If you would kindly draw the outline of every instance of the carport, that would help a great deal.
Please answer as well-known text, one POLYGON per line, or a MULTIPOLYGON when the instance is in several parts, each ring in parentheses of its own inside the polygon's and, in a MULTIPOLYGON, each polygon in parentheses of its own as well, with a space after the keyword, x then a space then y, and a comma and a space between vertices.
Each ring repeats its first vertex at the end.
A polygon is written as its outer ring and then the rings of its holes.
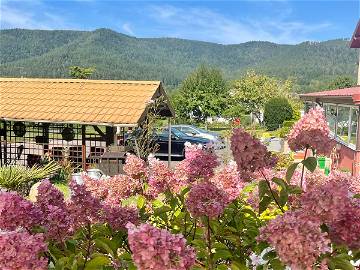
MULTIPOLYGON (((149 108, 155 100, 161 100, 161 108, 157 116, 170 118, 175 116, 167 96, 160 81, 136 81, 102 80, 56 79, 4 78, 0 78, 0 95, 1 99, 0 116, 0 166, 15 164, 30 166, 39 163, 44 154, 60 161, 67 157, 75 167, 83 169, 101 163, 101 157, 107 153, 113 151, 124 153, 124 133, 146 122, 149 108)), ((117 162, 122 162, 121 154, 117 162)))

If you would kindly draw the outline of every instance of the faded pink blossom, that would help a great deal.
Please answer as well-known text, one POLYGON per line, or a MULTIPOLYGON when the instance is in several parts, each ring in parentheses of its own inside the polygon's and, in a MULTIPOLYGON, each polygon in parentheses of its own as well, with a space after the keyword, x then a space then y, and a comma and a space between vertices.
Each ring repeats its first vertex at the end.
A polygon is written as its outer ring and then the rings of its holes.
POLYGON ((237 128, 233 130, 231 138, 231 148, 235 162, 237 163, 237 167, 239 172, 244 180, 251 180, 252 174, 260 169, 269 168, 273 167, 276 163, 276 159, 259 140, 255 138, 241 128, 237 128))
POLYGON ((25 231, 0 231, 0 269, 5 270, 43 270, 47 269, 48 262, 46 258, 40 256, 47 250, 47 246, 44 241, 44 238, 42 234, 38 234, 32 235, 25 231))
POLYGON ((324 253, 330 251, 329 246, 330 242, 326 233, 321 232, 320 223, 315 221, 308 220, 302 216, 302 212, 298 212, 286 212, 283 216, 278 216, 272 220, 264 227, 260 229, 259 241, 266 241, 273 247, 274 247, 281 261, 295 270, 312 270, 314 264, 319 256, 324 253))
POLYGON ((341 218, 334 222, 328 225, 329 229, 329 234, 332 241, 337 244, 341 245, 345 245, 353 249, 360 249, 360 199, 356 199, 358 200, 357 204, 354 199, 354 201, 350 203, 347 207, 342 210, 341 218))
POLYGON ((213 183, 220 189, 226 192, 230 201, 230 202, 234 200, 239 196, 241 191, 244 186, 244 182, 241 181, 240 176, 237 170, 237 165, 234 161, 230 161, 230 162, 217 172, 215 174, 210 180, 213 183))
POLYGON ((293 127, 288 136, 288 143, 291 150, 296 151, 303 150, 309 148, 316 150, 316 154, 322 154, 326 155, 330 154, 334 144, 330 138, 330 130, 325 117, 323 109, 319 106, 316 107, 309 110, 293 127))
POLYGON ((135 208, 127 207, 123 207, 119 205, 113 206, 115 205, 106 205, 105 203, 104 208, 104 218, 105 222, 107 222, 113 230, 120 230, 120 229, 124 230, 127 223, 138 224, 139 222, 139 214, 137 209, 135 208))
POLYGON ((181 181, 185 180, 190 183, 195 181, 199 179, 208 179, 213 176, 214 170, 219 164, 218 158, 211 148, 208 148, 204 146, 186 143, 185 146, 185 159, 178 164, 175 169, 175 177, 181 181))
POLYGON ((127 153, 125 163, 123 169, 126 174, 132 178, 140 180, 141 179, 145 180, 148 176, 148 170, 145 161, 138 157, 132 154, 127 153))
POLYGON ((62 242, 72 234, 71 226, 73 221, 68 211, 64 198, 63 193, 61 192, 46 179, 42 181, 38 187, 38 191, 36 204, 41 210, 43 214, 43 220, 42 225, 45 230, 45 239, 51 239, 57 241, 62 242))
POLYGON ((86 190, 85 186, 76 184, 73 180, 70 184, 71 191, 72 193, 70 202, 68 204, 68 209, 70 216, 73 221, 73 229, 75 230, 83 225, 87 225, 97 223, 101 221, 101 217, 102 205, 99 199, 92 196, 90 192, 86 190))
POLYGON ((83 181, 83 183, 88 191, 90 191, 93 196, 103 200, 107 197, 108 193, 108 189, 107 180, 102 180, 94 179, 89 176, 85 173, 84 172, 81 176, 83 181))
POLYGON ((142 186, 141 182, 137 179, 132 178, 126 175, 115 175, 109 179, 103 184, 106 185, 108 192, 105 201, 108 203, 115 204, 119 204, 122 200, 137 194, 141 192, 142 190, 142 186))
POLYGON ((149 168, 149 185, 153 188, 154 192, 158 194, 163 192, 167 190, 173 191, 177 191, 181 186, 179 182, 176 178, 173 171, 170 169, 168 167, 165 163, 156 158, 152 156, 148 158, 149 168))
POLYGON ((187 270, 191 268, 195 261, 196 255, 192 247, 187 246, 185 238, 181 234, 174 235, 163 229, 159 229, 148 224, 142 224, 137 227, 130 223, 127 225, 128 231, 128 239, 130 247, 132 251, 132 257, 137 267, 137 269, 142 270, 187 270))
POLYGON ((303 193, 299 199, 301 208, 303 212, 307 215, 308 220, 314 219, 318 220, 323 223, 327 223, 334 222, 338 221, 341 217, 342 212, 349 203, 350 197, 349 199, 348 189, 347 185, 343 183, 329 182, 303 193))
POLYGON ((188 210, 193 217, 197 217, 206 216, 210 218, 215 218, 222 214, 229 201, 228 195, 222 190, 216 187, 213 183, 205 181, 193 185, 189 193, 185 203, 188 210))
POLYGON ((41 225, 43 218, 42 212, 38 207, 15 192, 0 192, 0 229, 7 230, 14 230, 20 227, 24 228, 30 231, 34 226, 41 225))

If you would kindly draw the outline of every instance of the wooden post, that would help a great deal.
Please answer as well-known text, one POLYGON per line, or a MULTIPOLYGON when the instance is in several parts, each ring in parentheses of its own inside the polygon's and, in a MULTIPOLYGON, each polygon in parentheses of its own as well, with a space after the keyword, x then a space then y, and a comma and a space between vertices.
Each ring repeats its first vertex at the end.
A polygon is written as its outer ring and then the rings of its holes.
POLYGON ((81 126, 82 136, 82 167, 85 172, 86 169, 86 126, 84 125, 81 126))
POLYGON ((171 127, 171 119, 169 116, 168 121, 168 129, 169 133, 168 138, 168 168, 171 168, 171 154, 172 150, 171 148, 172 138, 171 134, 172 136, 171 127))

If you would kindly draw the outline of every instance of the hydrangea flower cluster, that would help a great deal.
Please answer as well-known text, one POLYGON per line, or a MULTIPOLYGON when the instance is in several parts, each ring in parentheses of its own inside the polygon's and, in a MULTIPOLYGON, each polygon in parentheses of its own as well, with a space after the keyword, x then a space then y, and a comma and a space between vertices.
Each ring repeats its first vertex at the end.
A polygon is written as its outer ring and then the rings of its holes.
POLYGON ((260 169, 273 167, 276 163, 276 159, 259 140, 255 138, 248 133, 242 128, 233 129, 233 133, 231 137, 231 150, 233 154, 235 160, 237 164, 237 168, 243 179, 251 177, 251 174, 255 172, 260 169))
POLYGON ((20 269, 33 270, 43 270, 48 269, 47 265, 48 263, 46 258, 40 257, 41 253, 45 252, 47 250, 47 246, 44 241, 42 234, 38 234, 32 235, 25 231, 0 231, 0 268, 4 270, 20 269))
POLYGON ((206 216, 210 218, 215 218, 222 214, 229 201, 227 194, 222 190, 216 187, 213 183, 206 181, 193 185, 190 191, 186 200, 186 207, 193 217, 197 217, 206 216))
POLYGON ((146 165, 145 161, 138 157, 132 154, 127 153, 126 160, 123 169, 126 174, 132 178, 137 179, 142 179, 147 178, 148 174, 147 166, 146 165))
POLYGON ((133 253, 132 257, 138 269, 143 270, 159 269, 166 270, 187 270, 191 268, 195 261, 195 252, 191 247, 187 246, 185 238, 181 235, 174 235, 167 231, 162 229, 156 228, 148 224, 142 224, 138 227, 130 223, 127 224, 128 231, 128 239, 130 247, 133 253))
POLYGON ((346 184, 342 183, 328 182, 318 187, 313 189, 312 189, 302 194, 300 198, 300 205, 303 212, 308 215, 307 220, 314 219, 318 220, 323 223, 327 223, 334 222, 340 219, 342 213, 347 206, 349 202, 348 192, 348 188, 346 184))
POLYGON ((288 143, 291 150, 296 151, 303 150, 307 148, 311 148, 316 150, 318 154, 322 154, 326 155, 330 153, 333 147, 333 143, 329 137, 330 133, 329 127, 325 118, 323 109, 319 105, 315 108, 310 109, 308 113, 303 116, 293 127, 288 136, 288 143))
POLYGON ((260 235, 257 240, 266 241, 274 247, 281 261, 291 267, 291 269, 311 270, 319 255, 329 251, 329 247, 330 241, 326 233, 322 233, 318 222, 308 220, 302 216, 302 212, 298 212, 287 212, 283 215, 279 216, 272 220, 264 227, 260 229, 260 235))
POLYGON ((218 158, 211 148, 206 148, 205 146, 192 144, 188 143, 185 143, 185 159, 178 164, 175 170, 176 170, 177 174, 181 174, 176 176, 179 179, 185 179, 190 183, 195 181, 199 179, 208 179, 213 176, 214 170, 219 164, 218 158))
POLYGON ((76 229, 84 225, 93 224, 99 222, 101 219, 101 215, 102 205, 100 199, 96 198, 88 191, 86 189, 84 185, 79 185, 73 181, 69 183, 72 192, 71 196, 71 200, 68 204, 68 210, 71 217, 73 221, 73 229, 77 230, 76 229))
POLYGON ((107 189, 107 195, 105 199, 106 203, 116 204, 120 204, 120 200, 125 199, 138 193, 141 191, 141 183, 138 179, 134 179, 126 175, 116 175, 103 182, 107 189))
POLYGON ((156 193, 161 193, 167 190, 178 190, 179 188, 179 181, 177 181, 174 175, 174 172, 168 168, 168 166, 164 163, 152 156, 151 155, 148 159, 149 167, 149 185, 153 188, 156 193))
POLYGON ((99 181, 95 179, 92 178, 85 173, 82 173, 81 177, 83 181, 83 183, 88 191, 90 191, 92 195, 100 199, 105 199, 108 195, 108 188, 107 181, 99 181))
POLYGON ((73 221, 68 211, 64 198, 63 193, 59 191, 56 187, 51 184, 49 180, 43 180, 40 184, 37 189, 38 191, 36 204, 41 210, 43 214, 43 220, 42 225, 45 229, 45 235, 46 239, 50 239, 61 242, 63 241, 72 234, 71 226, 73 221))
POLYGON ((358 249, 360 248, 360 202, 351 202, 343 211, 340 219, 330 224, 329 225, 329 234, 332 241, 337 244, 341 245, 345 245, 349 247, 349 248, 358 249))
POLYGON ((210 180, 213 183, 220 189, 226 192, 228 196, 228 198, 230 202, 234 200, 239 196, 244 184, 241 180, 239 174, 237 170, 237 165, 234 161, 230 161, 230 162, 217 172, 215 174, 210 180))
POLYGON ((0 192, 0 230, 14 230, 20 227, 26 229, 30 231, 34 226, 42 224, 43 216, 41 210, 31 202, 25 199, 21 196, 15 192, 0 192))
POLYGON ((104 219, 110 226, 113 230, 120 230, 120 229, 124 230, 127 223, 129 222, 133 224, 138 224, 139 222, 139 214, 137 209, 135 208, 127 207, 123 207, 119 205, 104 205, 104 219))

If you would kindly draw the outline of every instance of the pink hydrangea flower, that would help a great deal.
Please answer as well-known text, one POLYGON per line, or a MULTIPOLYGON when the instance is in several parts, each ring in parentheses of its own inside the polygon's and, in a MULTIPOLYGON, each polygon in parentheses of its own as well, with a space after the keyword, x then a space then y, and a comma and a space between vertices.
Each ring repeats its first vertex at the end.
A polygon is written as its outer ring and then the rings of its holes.
POLYGON ((41 257, 42 253, 47 250, 47 246, 44 241, 42 234, 38 234, 32 235, 25 231, 0 231, 0 269, 5 270, 43 270, 47 269, 48 262, 46 258, 41 257))
POLYGON ((237 170, 237 165, 234 161, 230 161, 230 162, 217 172, 215 174, 210 180, 213 183, 220 189, 226 192, 230 201, 234 200, 239 196, 241 191, 244 186, 244 184, 241 180, 239 174, 237 170))
POLYGON ((186 207, 193 217, 197 217, 206 216, 210 218, 215 218, 222 214, 229 201, 227 194, 222 190, 216 187, 213 183, 205 181, 197 184, 193 185, 190 191, 186 200, 186 207))
POLYGON ((72 181, 70 184, 71 192, 72 192, 71 196, 71 200, 68 204, 68 209, 70 216, 73 221, 73 229, 75 230, 80 227, 84 225, 93 224, 99 222, 101 218, 102 205, 99 199, 92 196, 90 192, 86 190, 85 186, 79 185, 72 181))
POLYGON ((138 270, 150 270, 154 269, 169 270, 187 270, 191 268, 195 261, 195 252, 191 247, 187 246, 185 238, 181 235, 174 235, 163 229, 156 228, 148 224, 142 224, 138 227, 130 223, 127 225, 128 231, 128 239, 130 247, 133 253, 132 257, 136 265, 138 270))
POLYGON ((137 209, 136 208, 126 207, 122 207, 119 205, 113 206, 115 205, 104 205, 104 218, 105 222, 107 222, 113 230, 124 230, 127 223, 138 224, 139 222, 139 214, 137 209))
POLYGON ((41 210, 43 214, 43 222, 42 224, 45 229, 45 239, 51 239, 57 241, 62 242, 68 237, 72 234, 71 226, 73 222, 67 208, 64 198, 63 193, 59 191, 56 187, 51 184, 49 180, 43 180, 38 187, 37 201, 36 204, 41 210))
POLYGON ((319 255, 329 251, 329 246, 330 242, 326 233, 322 233, 318 222, 308 220, 302 216, 302 212, 286 212, 283 216, 278 216, 269 222, 266 226, 261 228, 258 240, 268 242, 273 247, 274 247, 281 261, 292 269, 305 270, 311 270, 319 255))
POLYGON ((259 140, 255 138, 241 128, 237 128, 233 130, 231 138, 231 150, 239 172, 244 180, 249 180, 252 174, 260 169, 273 167, 276 163, 276 159, 259 140))
POLYGON ((83 173, 81 177, 82 177, 83 183, 88 191, 90 191, 93 196, 103 200, 107 197, 108 193, 108 185, 106 184, 107 180, 101 180, 101 181, 92 178, 85 173, 83 173))
POLYGON ((329 182, 323 185, 319 186, 308 191, 302 194, 300 198, 300 204, 302 211, 306 214, 308 219, 317 219, 323 223, 327 223, 334 222, 340 219, 342 212, 348 204, 350 199, 347 185, 343 183, 329 182))
POLYGON ((357 204, 355 201, 350 203, 346 208, 342 209, 341 219, 329 224, 329 234, 332 241, 337 244, 341 245, 345 245, 353 249, 360 249, 360 199, 356 199, 358 200, 357 204))
POLYGON ((14 230, 20 227, 25 228, 30 231, 34 226, 41 225, 43 218, 42 212, 38 207, 15 192, 0 192, 0 229, 7 230, 14 230))
POLYGON ((311 148, 316 150, 317 154, 322 154, 326 155, 330 153, 332 149, 334 144, 330 138, 330 130, 325 117, 323 109, 319 105, 315 108, 310 109, 308 113, 303 116, 293 127, 288 136, 288 143, 291 150, 296 151, 303 150, 307 148, 311 148))
POLYGON ((153 188, 156 193, 161 193, 167 190, 173 191, 176 192, 179 190, 182 185, 177 179, 175 176, 174 172, 170 169, 168 167, 165 163, 154 157, 150 156, 148 159, 149 167, 149 185, 153 188))
POLYGON ((189 182, 193 182, 198 179, 208 179, 213 176, 214 170, 219 164, 218 158, 211 148, 208 148, 204 146, 187 143, 185 143, 185 159, 178 164, 175 169, 176 173, 176 177, 179 179, 185 179, 189 182))
POLYGON ((142 187, 141 182, 137 179, 132 178, 126 175, 115 175, 109 179, 104 182, 104 185, 106 185, 108 191, 107 194, 105 201, 108 203, 117 204, 119 204, 121 200, 137 194, 141 192, 142 191, 142 187))
POLYGON ((146 179, 148 176, 148 170, 145 161, 138 157, 132 154, 127 154, 125 163, 123 167, 124 172, 129 176, 135 179, 146 179))

